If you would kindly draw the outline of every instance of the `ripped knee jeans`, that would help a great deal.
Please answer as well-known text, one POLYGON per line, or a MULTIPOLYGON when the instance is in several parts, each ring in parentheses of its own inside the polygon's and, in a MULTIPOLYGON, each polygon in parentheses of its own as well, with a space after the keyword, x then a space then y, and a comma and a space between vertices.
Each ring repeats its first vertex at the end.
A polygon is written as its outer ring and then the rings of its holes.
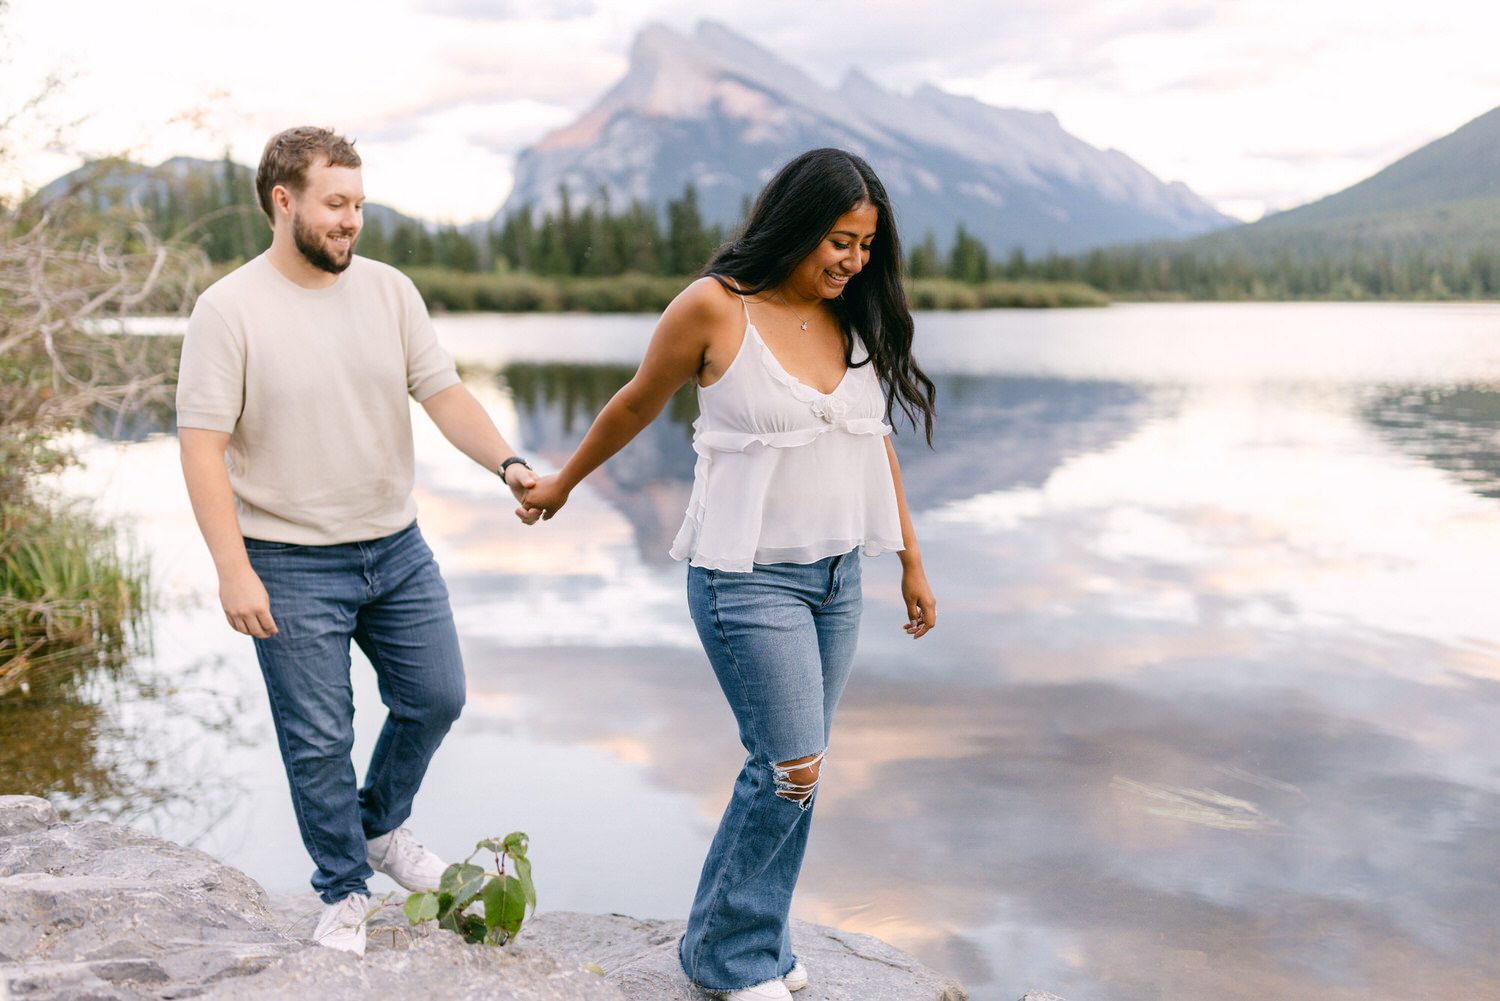
POLYGON ((709 990, 732 991, 785 975, 795 962, 787 930, 790 902, 802 861, 836 707, 851 671, 862 605, 858 551, 808 564, 757 564, 750 574, 688 568, 689 607, 713 670, 732 708, 747 756, 705 862, 679 952, 688 978, 709 990))

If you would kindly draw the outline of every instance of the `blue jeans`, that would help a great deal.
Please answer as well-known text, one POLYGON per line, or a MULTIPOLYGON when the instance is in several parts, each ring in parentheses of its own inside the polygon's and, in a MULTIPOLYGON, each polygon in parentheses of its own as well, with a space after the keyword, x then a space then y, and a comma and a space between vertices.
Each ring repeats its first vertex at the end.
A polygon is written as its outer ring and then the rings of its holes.
POLYGON ((354 893, 365 893, 370 870, 365 840, 398 828, 406 819, 431 758, 464 705, 466 684, 446 587, 433 557, 415 523, 398 533, 372 541, 322 546, 307 546, 245 539, 250 561, 269 594, 278 634, 255 642, 302 840, 317 867, 311 882, 327 904, 354 893), (381 699, 389 711, 375 745, 362 788, 357 787, 351 752, 354 740, 350 640, 358 644, 376 670, 381 699))
POLYGON ((809 832, 816 787, 792 784, 798 774, 780 766, 826 751, 834 712, 851 670, 862 609, 858 551, 808 564, 758 564, 747 574, 688 568, 688 606, 709 659, 737 720, 740 740, 748 752, 705 862, 678 955, 689 979, 709 990, 736 990, 785 975, 795 963, 789 936, 789 911, 809 832))

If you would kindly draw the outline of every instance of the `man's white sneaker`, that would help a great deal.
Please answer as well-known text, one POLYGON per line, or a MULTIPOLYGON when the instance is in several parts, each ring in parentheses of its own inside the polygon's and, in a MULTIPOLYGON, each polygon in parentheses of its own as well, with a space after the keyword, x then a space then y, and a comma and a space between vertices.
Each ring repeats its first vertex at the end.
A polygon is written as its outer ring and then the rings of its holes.
POLYGON ((369 897, 363 894, 350 894, 339 901, 325 906, 312 937, 319 945, 363 956, 365 951, 367 935, 365 921, 370 910, 369 897))
POLYGON ((795 992, 804 988, 808 982, 808 975, 805 967, 800 959, 795 959, 793 968, 780 979, 789 992, 795 992))
POLYGON ((373 869, 390 877, 410 892, 437 891, 447 864, 419 843, 405 826, 367 841, 367 861, 373 869))
POLYGON ((734 991, 718 992, 725 1001, 787 1001, 792 996, 781 979, 775 979, 734 991))

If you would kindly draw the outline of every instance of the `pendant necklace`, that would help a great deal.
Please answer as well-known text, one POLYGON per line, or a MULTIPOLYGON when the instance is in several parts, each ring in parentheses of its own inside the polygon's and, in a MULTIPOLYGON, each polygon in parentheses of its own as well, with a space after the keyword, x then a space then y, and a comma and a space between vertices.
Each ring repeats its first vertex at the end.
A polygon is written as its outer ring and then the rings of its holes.
POLYGON ((784 295, 778 289, 777 294, 778 296, 800 322, 800 328, 803 332, 807 330, 807 321, 803 319, 791 305, 784 295))

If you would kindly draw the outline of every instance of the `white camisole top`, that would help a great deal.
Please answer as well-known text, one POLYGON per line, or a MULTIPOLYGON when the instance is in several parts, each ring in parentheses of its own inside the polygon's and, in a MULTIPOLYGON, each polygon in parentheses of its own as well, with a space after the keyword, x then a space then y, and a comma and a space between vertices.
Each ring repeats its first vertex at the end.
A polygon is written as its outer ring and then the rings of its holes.
MULTIPOLYGON (((788 374, 763 342, 746 309, 746 329, 738 352, 720 379, 696 390, 701 415, 694 422, 695 475, 685 519, 669 554, 703 568, 748 573, 755 563, 810 563, 859 548, 869 556, 903 549, 894 483, 884 439, 893 430, 884 420, 884 398, 873 365, 850 366, 834 392, 824 395, 788 374)), ((852 352, 855 363, 868 353, 856 333, 852 352)))

